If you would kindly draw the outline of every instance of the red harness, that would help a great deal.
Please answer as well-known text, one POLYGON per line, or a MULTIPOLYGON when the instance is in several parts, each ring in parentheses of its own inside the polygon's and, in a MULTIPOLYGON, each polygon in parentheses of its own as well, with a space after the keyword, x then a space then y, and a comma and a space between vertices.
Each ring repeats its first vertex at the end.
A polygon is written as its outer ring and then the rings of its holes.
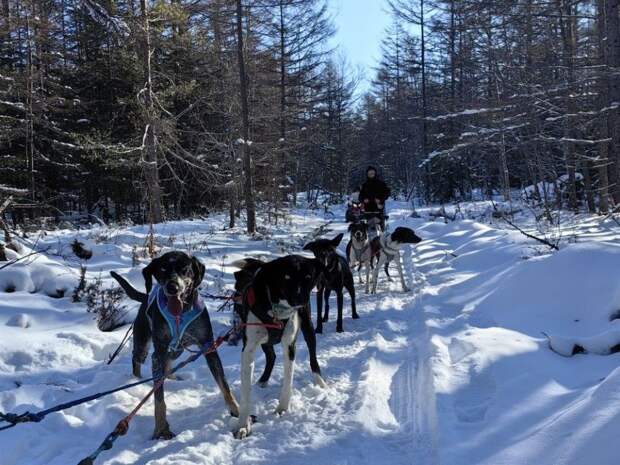
MULTIPOLYGON (((254 289, 252 286, 248 286, 243 293, 235 297, 235 302, 247 305, 250 309, 254 307, 256 303, 256 297, 254 289)), ((263 327, 267 329, 271 329, 284 330, 284 325, 281 321, 274 317, 273 322, 247 323, 241 323, 240 326, 243 327, 263 327)))

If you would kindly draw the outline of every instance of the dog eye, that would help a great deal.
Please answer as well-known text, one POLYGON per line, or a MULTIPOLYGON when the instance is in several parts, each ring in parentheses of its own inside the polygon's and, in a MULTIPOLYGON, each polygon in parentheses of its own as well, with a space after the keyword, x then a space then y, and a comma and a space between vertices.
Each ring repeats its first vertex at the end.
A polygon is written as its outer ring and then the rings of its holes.
POLYGON ((289 275, 285 275, 284 278, 286 280, 290 280, 290 276, 289 275))

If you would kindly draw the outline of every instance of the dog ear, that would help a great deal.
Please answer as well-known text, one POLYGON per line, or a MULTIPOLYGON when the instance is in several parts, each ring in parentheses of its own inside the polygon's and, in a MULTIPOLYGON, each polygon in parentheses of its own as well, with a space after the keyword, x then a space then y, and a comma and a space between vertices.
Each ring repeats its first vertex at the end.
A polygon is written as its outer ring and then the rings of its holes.
POLYGON ((343 233, 339 233, 335 238, 330 241, 332 246, 335 247, 337 247, 340 243, 343 238, 344 234, 343 233))
POLYGON ((198 288, 204 277, 206 269, 204 265, 200 261, 197 257, 193 256, 191 260, 192 260, 192 269, 194 277, 194 288, 198 288))
POLYGON ((311 242, 307 244, 303 247, 304 252, 305 251, 310 251, 314 252, 314 250, 316 246, 315 242, 311 242))
POLYGON ((153 276, 157 267, 159 266, 160 259, 159 257, 154 259, 142 270, 142 274, 145 281, 145 286, 146 292, 147 294, 151 293, 153 276))

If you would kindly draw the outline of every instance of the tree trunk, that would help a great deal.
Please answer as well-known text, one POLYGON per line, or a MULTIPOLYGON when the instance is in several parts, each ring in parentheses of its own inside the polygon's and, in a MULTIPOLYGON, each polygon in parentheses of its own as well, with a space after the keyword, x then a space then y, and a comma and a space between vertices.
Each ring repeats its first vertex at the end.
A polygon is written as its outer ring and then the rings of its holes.
MULTIPOLYGON (((608 73, 611 74, 608 80, 609 85, 608 92, 609 103, 620 104, 620 76, 616 73, 620 73, 620 18, 619 14, 620 0, 605 0, 606 12, 606 40, 607 48, 606 53, 608 73)), ((620 200, 620 109, 616 108, 609 113, 609 133, 612 139, 609 152, 609 159, 611 163, 611 179, 613 186, 613 198, 616 205, 620 200)))
POLYGON ((142 46, 143 76, 145 82, 144 95, 144 116, 146 125, 145 130, 143 154, 143 169, 146 182, 149 206, 149 221, 152 223, 160 223, 163 219, 161 201, 161 190, 158 173, 157 146, 156 129, 157 117, 152 94, 151 63, 151 51, 149 21, 149 13, 147 0, 140 0, 141 14, 142 18, 143 36, 142 46))
POLYGON ((256 228, 255 209, 253 178, 253 172, 250 141, 249 140, 249 117, 247 79, 245 64, 243 34, 243 11, 242 0, 236 0, 236 21, 237 43, 237 53, 239 73, 239 86, 242 116, 242 140, 241 147, 244 171, 244 195, 246 207, 247 219, 247 232, 250 234, 254 233, 256 228))
MULTIPOLYGON (((564 62, 567 72, 566 84, 568 89, 572 89, 575 85, 575 66, 574 59, 576 44, 576 22, 573 12, 573 3, 567 3, 567 0, 558 0, 558 4, 560 12, 560 27, 563 43, 563 54, 564 62)), ((578 209, 576 187, 576 163, 575 144, 568 140, 563 141, 563 148, 568 179, 567 183, 569 200, 569 208, 576 212, 578 209)), ((566 109, 567 113, 572 114, 576 113, 575 97, 571 95, 575 91, 569 90, 566 99, 566 109)), ((568 120, 564 127, 564 135, 565 139, 572 139, 573 135, 572 123, 568 120)))
MULTIPOLYGON (((597 0, 597 32, 600 61, 604 71, 600 78, 598 89, 599 95, 599 109, 606 107, 609 103, 609 94, 608 89, 609 83, 608 68, 605 66, 606 62, 606 57, 605 36, 606 32, 605 9, 605 0, 597 0)), ((608 162, 609 145, 606 141, 597 145, 599 150, 597 164, 598 176, 599 208, 600 213, 607 214, 609 210, 609 193, 608 162)), ((609 138, 608 123, 608 118, 606 116, 598 127, 598 137, 600 140, 609 138)))

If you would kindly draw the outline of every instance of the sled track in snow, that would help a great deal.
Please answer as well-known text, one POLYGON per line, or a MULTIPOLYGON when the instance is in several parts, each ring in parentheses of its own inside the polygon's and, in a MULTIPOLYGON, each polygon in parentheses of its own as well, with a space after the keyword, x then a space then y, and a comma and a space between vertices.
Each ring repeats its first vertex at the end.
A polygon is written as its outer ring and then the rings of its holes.
POLYGON ((390 406, 394 415, 401 426, 401 430, 411 442, 406 449, 411 462, 420 465, 439 465, 438 442, 438 431, 434 384, 432 368, 432 348, 424 314, 421 310, 420 299, 421 287, 426 280, 422 278, 416 282, 414 268, 411 255, 403 252, 403 265, 414 294, 408 306, 408 353, 392 380, 390 406))

